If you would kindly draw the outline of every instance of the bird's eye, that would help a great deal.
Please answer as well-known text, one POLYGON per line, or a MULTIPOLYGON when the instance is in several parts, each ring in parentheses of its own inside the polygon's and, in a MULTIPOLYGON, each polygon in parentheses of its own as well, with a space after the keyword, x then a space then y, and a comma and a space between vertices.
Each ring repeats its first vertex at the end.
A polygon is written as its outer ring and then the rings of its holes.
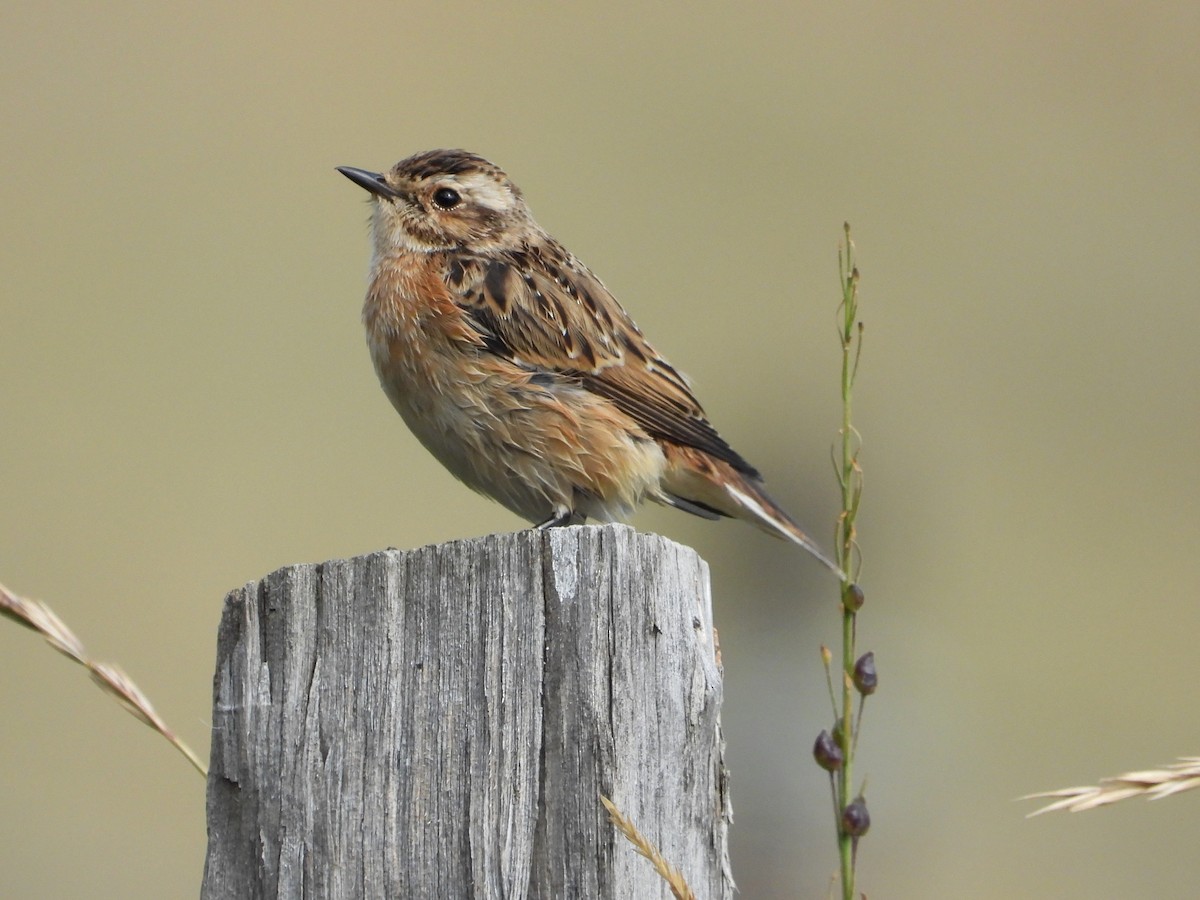
POLYGON ((438 189, 433 195, 433 203, 441 209, 446 210, 451 209, 457 206, 461 203, 461 196, 457 191, 451 188, 444 187, 438 189))

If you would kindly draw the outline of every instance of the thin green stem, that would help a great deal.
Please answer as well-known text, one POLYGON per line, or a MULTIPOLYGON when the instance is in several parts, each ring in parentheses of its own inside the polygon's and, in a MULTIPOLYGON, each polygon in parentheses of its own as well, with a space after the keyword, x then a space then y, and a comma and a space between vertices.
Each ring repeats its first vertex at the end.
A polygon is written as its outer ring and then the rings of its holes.
MULTIPOLYGON (((844 899, 852 900, 854 893, 854 867, 853 838, 841 827, 841 813, 850 802, 853 785, 853 755, 855 742, 853 734, 853 690, 850 678, 843 675, 841 734, 844 763, 839 772, 839 793, 840 805, 838 821, 839 837, 839 849, 844 899)), ((853 644, 854 613, 843 608, 843 646, 844 650, 843 665, 851 670, 853 666, 853 644)))
POLYGON ((832 664, 832 655, 828 648, 822 645, 821 650, 823 665, 826 677, 827 686, 833 714, 836 720, 838 714, 838 706, 833 685, 831 668, 832 664))
POLYGON ((858 740, 860 732, 863 713, 865 706, 866 696, 863 696, 859 704, 854 730, 852 745, 852 752, 856 752, 858 740))
POLYGON ((842 500, 836 546, 837 562, 848 578, 842 585, 842 686, 838 736, 844 756, 844 764, 837 774, 837 826, 843 900, 853 900, 855 888, 856 839, 846 832, 843 822, 843 813, 852 800, 854 759, 859 721, 855 718, 853 673, 856 659, 856 617, 858 605, 852 596, 857 573, 856 566, 855 520, 861 495, 861 473, 857 458, 859 437, 852 423, 852 390, 860 359, 862 331, 857 318, 857 289, 858 273, 854 264, 852 242, 847 224, 844 253, 838 253, 843 295, 841 305, 842 319, 840 333, 842 349, 841 391, 842 397, 841 450, 838 477, 842 500))

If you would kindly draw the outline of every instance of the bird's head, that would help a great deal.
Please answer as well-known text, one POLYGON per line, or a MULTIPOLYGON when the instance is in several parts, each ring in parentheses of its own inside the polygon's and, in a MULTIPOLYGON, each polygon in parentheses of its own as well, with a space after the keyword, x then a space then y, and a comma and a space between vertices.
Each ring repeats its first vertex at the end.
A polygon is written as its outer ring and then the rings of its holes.
POLYGON ((520 191, 502 169, 480 156, 461 150, 436 150, 423 152, 402 160, 384 174, 351 167, 338 167, 338 171, 374 195, 373 231, 377 256, 402 251, 429 252, 463 247, 483 252, 515 248, 533 225, 520 191))

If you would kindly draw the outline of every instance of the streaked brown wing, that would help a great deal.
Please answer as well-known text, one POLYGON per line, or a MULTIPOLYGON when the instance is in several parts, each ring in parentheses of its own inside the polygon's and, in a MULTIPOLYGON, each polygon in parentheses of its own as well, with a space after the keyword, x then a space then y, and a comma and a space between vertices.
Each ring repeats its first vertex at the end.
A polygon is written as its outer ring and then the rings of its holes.
POLYGON ((599 279, 555 244, 544 249, 530 248, 496 257, 482 257, 456 253, 448 258, 447 285, 453 299, 462 307, 483 337, 486 350, 530 368, 568 376, 595 393, 610 400, 654 437, 702 450, 756 479, 759 474, 717 434, 684 378, 647 343, 640 330, 599 279))

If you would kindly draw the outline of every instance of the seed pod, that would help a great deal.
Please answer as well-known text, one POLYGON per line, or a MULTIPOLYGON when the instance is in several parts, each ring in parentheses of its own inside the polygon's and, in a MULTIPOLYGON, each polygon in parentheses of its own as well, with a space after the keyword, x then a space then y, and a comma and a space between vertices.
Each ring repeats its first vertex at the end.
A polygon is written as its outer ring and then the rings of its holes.
POLYGON ((859 693, 865 697, 874 693, 877 687, 878 680, 873 652, 869 652, 858 658, 853 671, 853 682, 859 693))
POLYGON ((860 795, 844 809, 842 815, 842 824, 843 832, 852 837, 857 838, 866 834, 870 827, 870 818, 864 798, 860 795))
POLYGON ((865 601, 865 597, 862 587, 856 583, 851 583, 846 589, 843 594, 843 603, 847 610, 851 612, 856 612, 860 610, 865 601))
POLYGON ((813 756, 819 766, 827 771, 832 772, 840 770, 843 766, 844 758, 841 748, 827 730, 822 730, 813 746, 813 756))

